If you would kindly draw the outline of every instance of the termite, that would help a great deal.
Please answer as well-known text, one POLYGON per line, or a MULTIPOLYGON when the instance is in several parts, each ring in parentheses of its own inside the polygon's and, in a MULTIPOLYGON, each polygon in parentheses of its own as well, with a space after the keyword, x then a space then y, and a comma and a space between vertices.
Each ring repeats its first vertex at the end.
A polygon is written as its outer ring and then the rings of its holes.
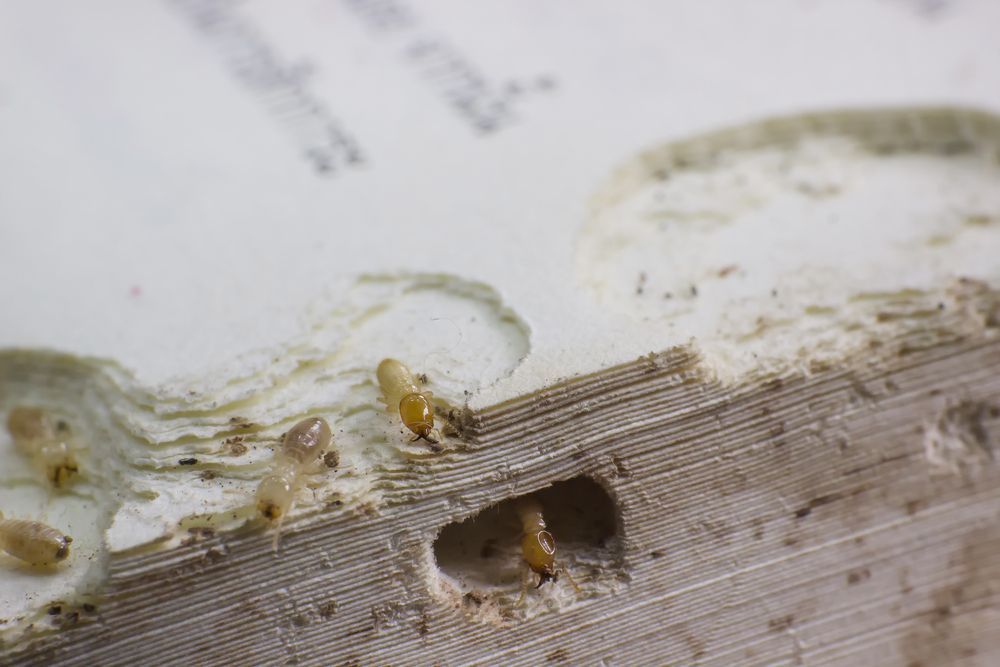
MULTIPOLYGON (((548 581, 557 581, 560 573, 564 573, 579 595, 581 591, 567 570, 557 568, 555 560, 556 546, 554 537, 548 530, 543 516, 541 503, 532 497, 522 497, 515 502, 515 510, 522 526, 521 550, 523 560, 530 570, 539 575, 539 581, 535 588, 539 588, 548 581)), ((518 604, 523 601, 527 590, 523 587, 518 604)))
POLYGON ((0 512, 0 549, 17 558, 34 565, 50 565, 65 560, 69 554, 69 548, 72 538, 43 523, 25 520, 7 519, 0 512))
POLYGON ((295 495, 299 488, 303 474, 317 461, 321 458, 332 443, 332 432, 327 422, 321 417, 310 417, 297 423, 285 434, 279 450, 275 454, 274 463, 269 474, 262 479, 257 491, 257 509, 264 518, 277 523, 273 546, 277 550, 282 522, 293 506, 295 495))
POLYGON ((415 434, 414 440, 423 439, 434 445, 441 439, 434 427, 434 408, 431 392, 422 390, 413 374, 406 365, 396 359, 386 358, 378 365, 376 374, 387 408, 390 412, 397 412, 404 425, 415 434))
POLYGON ((74 451, 70 444, 68 436, 68 427, 62 422, 54 424, 49 414, 41 408, 20 406, 12 409, 8 416, 7 426, 17 448, 25 455, 33 459, 36 465, 44 470, 47 478, 57 488, 64 486, 77 474, 79 469, 74 451))

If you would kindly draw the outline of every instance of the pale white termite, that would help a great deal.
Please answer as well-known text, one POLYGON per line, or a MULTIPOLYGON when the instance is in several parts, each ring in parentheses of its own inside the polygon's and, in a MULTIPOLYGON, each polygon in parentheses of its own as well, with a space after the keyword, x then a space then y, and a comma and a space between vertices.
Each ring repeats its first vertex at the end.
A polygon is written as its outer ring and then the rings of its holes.
POLYGON ((0 512, 0 549, 13 556, 34 565, 50 565, 65 560, 69 554, 69 548, 72 538, 41 522, 11 519, 5 519, 0 512))
POLYGON ((416 435, 414 440, 423 439, 433 444, 439 442, 440 438, 434 427, 434 407, 431 392, 423 390, 408 367, 396 359, 388 358, 380 362, 375 372, 388 410, 399 415, 403 424, 416 435))
POLYGON ((62 421, 55 425, 49 413, 38 407, 19 406, 12 409, 8 416, 7 426, 17 448, 25 455, 31 458, 37 466, 43 469, 49 481, 56 487, 62 487, 72 480, 79 470, 75 452, 70 440, 67 426, 62 421))
MULTIPOLYGON (((539 575, 539 581, 535 588, 539 588, 547 581, 557 581, 560 572, 564 573, 578 594, 581 590, 566 570, 557 568, 555 560, 556 546, 554 536, 547 530, 541 503, 533 497, 523 497, 516 500, 514 507, 522 527, 521 550, 523 559, 530 570, 539 575)), ((518 604, 523 600, 526 592, 523 588, 518 604)))
POLYGON ((273 547, 277 549, 281 525, 285 517, 293 507, 295 495, 300 487, 303 475, 315 463, 320 459, 332 443, 332 432, 327 422, 321 417, 310 417, 297 423, 285 434, 280 447, 275 454, 272 468, 262 480, 256 494, 258 511, 267 520, 277 523, 273 547))

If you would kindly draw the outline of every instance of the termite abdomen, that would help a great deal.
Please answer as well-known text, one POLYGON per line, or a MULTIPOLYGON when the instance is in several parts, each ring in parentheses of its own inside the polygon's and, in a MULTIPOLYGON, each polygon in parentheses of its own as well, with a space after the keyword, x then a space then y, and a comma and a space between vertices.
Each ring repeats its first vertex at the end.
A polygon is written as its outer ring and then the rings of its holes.
POLYGON ((332 439, 332 434, 328 424, 323 418, 313 417, 301 421, 294 425, 285 435, 282 445, 282 452, 287 456, 301 465, 309 462, 319 457, 330 446, 332 439))

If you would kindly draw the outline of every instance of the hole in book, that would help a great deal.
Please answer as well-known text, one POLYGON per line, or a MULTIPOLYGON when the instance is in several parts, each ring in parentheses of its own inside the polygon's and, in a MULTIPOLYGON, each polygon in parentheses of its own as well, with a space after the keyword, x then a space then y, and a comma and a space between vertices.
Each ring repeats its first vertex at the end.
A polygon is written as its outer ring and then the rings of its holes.
POLYGON ((603 594, 621 585, 625 578, 617 508, 612 498, 601 484, 588 476, 577 476, 532 493, 506 499, 460 522, 451 523, 442 529, 434 545, 434 555, 441 579, 437 594, 452 601, 459 597, 461 606, 470 617, 484 621, 531 617, 547 609, 568 605, 603 594), (526 528, 535 525, 538 510, 555 544, 554 563, 556 578, 537 587, 542 577, 527 565, 522 544, 526 528))

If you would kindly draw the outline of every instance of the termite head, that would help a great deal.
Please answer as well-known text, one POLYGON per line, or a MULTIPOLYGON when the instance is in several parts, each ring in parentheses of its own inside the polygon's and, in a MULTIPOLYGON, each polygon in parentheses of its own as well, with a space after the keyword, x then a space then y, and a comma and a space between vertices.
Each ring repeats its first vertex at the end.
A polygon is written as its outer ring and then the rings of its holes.
POLYGON ((526 533, 522 539, 522 555, 529 568, 540 576, 539 587, 547 581, 557 581, 558 575, 555 565, 555 542, 552 534, 544 530, 526 533))
POLYGON ((291 481, 286 475, 269 475, 262 480, 257 492, 257 509, 264 518, 270 521, 276 521, 281 520, 290 508, 294 494, 294 489, 291 481))
POLYGON ((39 449, 41 457, 46 463, 48 478, 57 489, 70 482, 79 471, 78 465, 74 456, 67 443, 60 441, 45 444, 39 449))
POLYGON ((61 561, 66 559, 69 554, 69 546, 73 540, 71 537, 63 535, 59 540, 58 547, 54 557, 56 561, 61 561))
POLYGON ((49 467, 49 477, 54 487, 60 488, 68 484, 77 474, 79 470, 77 466, 72 463, 67 462, 49 467))
POLYGON ((400 400, 399 409, 400 417, 404 425, 414 433, 418 439, 423 439, 436 444, 437 439, 434 429, 434 408, 428 393, 411 393, 406 395, 400 400))
POLYGON ((557 582, 559 573, 554 569, 550 571, 547 570, 543 572, 539 573, 539 581, 535 588, 537 589, 541 587, 542 585, 548 581, 557 582))

